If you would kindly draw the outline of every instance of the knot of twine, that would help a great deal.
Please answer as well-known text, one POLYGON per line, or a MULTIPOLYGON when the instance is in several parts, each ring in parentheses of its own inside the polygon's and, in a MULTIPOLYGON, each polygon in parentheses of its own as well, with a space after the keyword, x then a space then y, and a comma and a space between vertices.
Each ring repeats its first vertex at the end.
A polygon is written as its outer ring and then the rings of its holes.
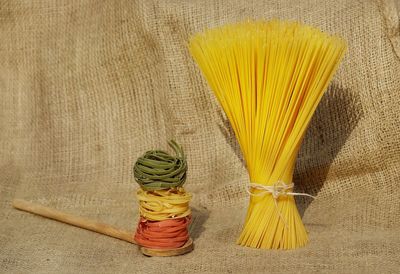
POLYGON ((252 196, 263 196, 268 194, 272 194, 271 195, 274 201, 275 207, 278 212, 280 218, 284 223, 288 229, 288 225, 283 217, 281 210, 279 210, 277 202, 280 196, 306 196, 315 199, 316 197, 312 195, 305 193, 292 192, 294 185, 293 183, 287 184, 284 181, 280 180, 271 185, 266 185, 255 183, 250 183, 246 189, 247 192, 252 196), (258 193, 254 193, 249 190, 254 189, 262 191, 258 193))

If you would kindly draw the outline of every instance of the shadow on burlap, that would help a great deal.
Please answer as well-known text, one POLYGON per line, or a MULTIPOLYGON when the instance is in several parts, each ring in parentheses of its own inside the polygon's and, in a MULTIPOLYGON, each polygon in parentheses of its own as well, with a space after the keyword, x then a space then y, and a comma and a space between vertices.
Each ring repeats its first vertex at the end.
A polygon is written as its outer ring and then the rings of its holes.
POLYGON ((317 272, 340 273, 396 273, 400 267, 400 226, 399 164, 400 42, 397 14, 391 1, 260 1, 153 1, 11 1, 0 4, 0 127, 0 219, 0 273, 75 273, 147 273, 170 272, 182 273, 317 272), (297 189, 318 196, 315 200, 297 199, 310 239, 308 247, 288 252, 250 249, 237 246, 235 241, 243 224, 248 198, 244 188, 248 180, 237 144, 221 114, 221 109, 187 50, 189 35, 207 28, 248 18, 268 19, 275 18, 299 20, 344 37, 349 43, 348 53, 312 121, 298 159, 294 181, 297 189), (194 220, 191 230, 196 250, 184 256, 171 258, 147 258, 141 255, 135 246, 96 234, 14 210, 10 206, 12 198, 22 198, 133 230, 137 222, 136 185, 132 179, 132 163, 147 149, 166 148, 168 138, 176 138, 186 150, 190 167, 186 188, 193 193, 194 220))

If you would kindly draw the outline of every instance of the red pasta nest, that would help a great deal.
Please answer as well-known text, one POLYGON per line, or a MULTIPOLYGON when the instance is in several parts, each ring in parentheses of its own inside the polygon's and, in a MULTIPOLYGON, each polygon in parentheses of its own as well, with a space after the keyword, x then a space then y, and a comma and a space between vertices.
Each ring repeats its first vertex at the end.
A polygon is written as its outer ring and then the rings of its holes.
POLYGON ((134 237, 135 241, 140 245, 145 247, 157 249, 165 249, 178 248, 184 245, 187 241, 189 239, 188 226, 191 220, 191 216, 175 219, 171 219, 160 221, 151 221, 144 219, 146 218, 141 217, 134 237))

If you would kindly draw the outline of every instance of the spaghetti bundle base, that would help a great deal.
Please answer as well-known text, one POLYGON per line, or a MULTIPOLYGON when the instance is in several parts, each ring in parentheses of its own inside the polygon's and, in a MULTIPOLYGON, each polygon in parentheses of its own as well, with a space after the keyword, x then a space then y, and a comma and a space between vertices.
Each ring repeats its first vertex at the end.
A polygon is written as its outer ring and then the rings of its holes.
POLYGON ((250 201, 244 226, 237 243, 244 246, 273 249, 291 249, 303 246, 308 242, 307 233, 299 215, 293 196, 302 195, 294 192, 291 188, 295 162, 302 140, 312 116, 343 56, 346 48, 345 42, 339 37, 326 34, 315 28, 294 22, 273 20, 268 22, 246 22, 223 26, 194 35, 190 41, 189 49, 217 98, 230 122, 240 145, 249 172, 250 182, 250 201))

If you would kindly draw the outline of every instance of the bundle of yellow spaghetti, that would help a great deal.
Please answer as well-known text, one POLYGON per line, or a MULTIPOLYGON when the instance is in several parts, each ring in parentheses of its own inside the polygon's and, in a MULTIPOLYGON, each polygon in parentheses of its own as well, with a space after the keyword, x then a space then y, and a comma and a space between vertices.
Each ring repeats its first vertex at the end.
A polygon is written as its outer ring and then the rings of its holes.
POLYGON ((148 151, 136 161, 134 168, 134 176, 136 181, 141 187, 137 192, 137 196, 139 203, 140 218, 134 238, 138 244, 147 247, 157 249, 168 249, 177 248, 183 246, 189 238, 188 228, 191 218, 191 211, 189 205, 191 194, 187 193, 182 186, 186 179, 187 165, 185 156, 182 149, 175 141, 171 140, 169 144, 174 150, 176 154, 175 156, 160 150, 156 150, 148 151))
POLYGON ((224 26, 206 31, 192 37, 189 44, 190 51, 203 73, 230 121, 241 148, 247 167, 250 179, 249 192, 251 196, 244 227, 238 241, 240 245, 259 248, 280 249, 291 249, 303 246, 307 243, 308 237, 295 203, 294 196, 292 180, 296 158, 307 127, 318 104, 346 50, 346 43, 337 36, 331 36, 312 27, 293 22, 274 20, 267 22, 247 22, 224 26))

